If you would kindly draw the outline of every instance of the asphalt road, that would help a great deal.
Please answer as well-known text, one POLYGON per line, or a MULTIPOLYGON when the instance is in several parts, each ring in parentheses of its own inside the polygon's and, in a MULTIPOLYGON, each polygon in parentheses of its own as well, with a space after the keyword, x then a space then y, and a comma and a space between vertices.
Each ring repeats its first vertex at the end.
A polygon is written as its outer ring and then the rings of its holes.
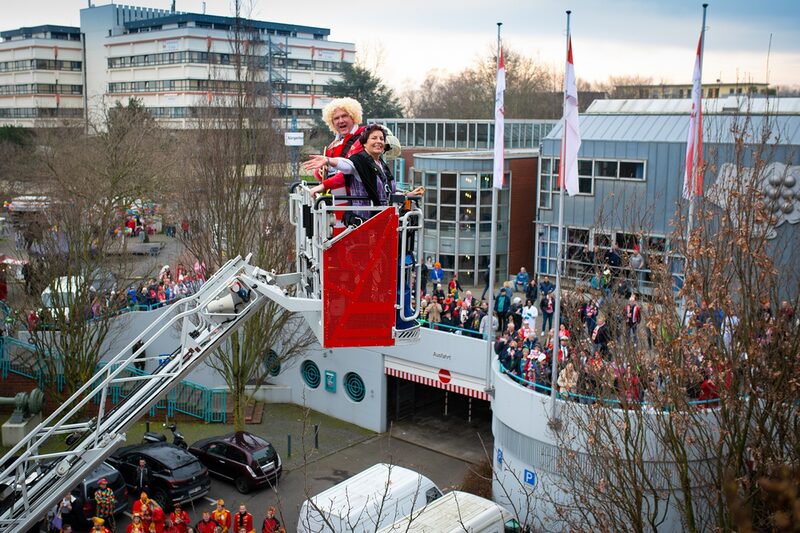
MULTIPOLYGON (((379 462, 392 463, 418 471, 431 479, 444 491, 461 484, 469 467, 468 463, 407 442, 390 438, 387 434, 383 434, 291 471, 285 471, 275 490, 267 488, 244 495, 238 493, 232 484, 212 478, 211 490, 207 496, 185 506, 193 522, 200 520, 203 510, 214 510, 216 500, 220 498, 225 500, 227 508, 234 512, 242 502, 254 516, 257 533, 261 531, 261 524, 269 506, 275 506, 278 510, 281 521, 287 532, 295 532, 300 507, 304 500, 379 462)), ((119 516, 117 522, 117 532, 124 532, 129 522, 129 516, 119 516)))

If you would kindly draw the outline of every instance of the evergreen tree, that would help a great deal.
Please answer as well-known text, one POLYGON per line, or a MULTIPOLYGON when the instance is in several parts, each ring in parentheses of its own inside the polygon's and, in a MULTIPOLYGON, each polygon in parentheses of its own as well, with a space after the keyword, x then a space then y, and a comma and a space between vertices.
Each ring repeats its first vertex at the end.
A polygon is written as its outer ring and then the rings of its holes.
POLYGON ((363 108, 364 118, 394 118, 403 116, 402 108, 397 98, 392 90, 384 84, 382 80, 367 69, 356 65, 345 63, 342 72, 344 78, 340 81, 330 81, 329 86, 330 95, 336 97, 350 97, 359 101, 363 108))

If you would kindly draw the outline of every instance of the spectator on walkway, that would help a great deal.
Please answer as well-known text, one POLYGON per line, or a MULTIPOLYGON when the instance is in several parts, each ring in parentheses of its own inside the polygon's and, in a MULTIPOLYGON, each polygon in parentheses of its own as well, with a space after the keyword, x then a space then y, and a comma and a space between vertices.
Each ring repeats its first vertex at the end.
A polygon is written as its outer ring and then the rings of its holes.
POLYGON ((433 262, 433 267, 430 271, 429 275, 431 283, 434 289, 440 284, 443 282, 444 274, 439 261, 433 262))
POLYGON ((578 374, 572 362, 568 362, 559 374, 557 382, 559 388, 559 392, 565 397, 570 393, 573 394, 577 392, 578 374))
POLYGON ((507 294, 505 288, 501 288, 495 301, 495 306, 494 310, 497 314, 500 325, 500 331, 505 330, 507 325, 508 315, 511 305, 511 299, 507 294))
POLYGON ((538 296, 538 285, 535 278, 530 280, 526 288, 526 299, 530 300, 533 302, 537 302, 538 296))
POLYGON ((541 309, 543 318, 541 335, 545 335, 553 326, 553 315, 555 311, 555 303, 552 292, 547 292, 543 298, 541 304, 542 308, 541 309))
POLYGON ((490 268, 488 265, 483 275, 484 279, 485 285, 481 298, 481 300, 485 300, 486 299, 486 295, 489 290, 490 278, 490 268))
POLYGON ((554 293, 555 287, 550 281, 549 276, 544 275, 542 281, 539 286, 539 292, 543 300, 548 294, 554 293))
POLYGON ((634 347, 634 348, 638 347, 638 335, 637 330, 642 318, 641 315, 641 308, 636 300, 636 296, 632 294, 629 299, 629 301, 625 308, 626 326, 627 337, 634 347))
POLYGON ((515 283, 515 291, 524 292, 529 284, 529 276, 527 271, 525 267, 521 267, 519 272, 516 274, 515 283))
POLYGON ((454 273, 448 286, 448 295, 454 299, 458 301, 460 294, 463 290, 458 280, 458 274, 454 273))
POLYGON ((535 304, 534 305, 535 299, 528 298, 525 305, 522 309, 522 315, 523 323, 527 321, 531 328, 536 328, 536 321, 538 317, 538 310, 535 304))

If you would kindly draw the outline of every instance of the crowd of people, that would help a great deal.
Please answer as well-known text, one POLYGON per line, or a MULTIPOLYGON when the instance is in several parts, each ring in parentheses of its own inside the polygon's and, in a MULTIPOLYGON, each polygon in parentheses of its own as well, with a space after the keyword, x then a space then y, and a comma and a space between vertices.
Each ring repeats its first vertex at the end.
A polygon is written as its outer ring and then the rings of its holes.
MULTIPOLYGON (((256 521, 243 502, 234 514, 226 508, 224 500, 217 500, 214 510, 202 511, 200 519, 194 523, 188 511, 179 503, 175 503, 169 512, 142 490, 132 505, 131 521, 124 533, 256 533, 256 521)), ((114 509, 117 507, 117 500, 106 479, 100 479, 98 489, 94 492, 95 514, 91 521, 91 533, 117 533, 114 509)), ((49 533, 70 533, 84 529, 73 509, 76 500, 69 494, 49 512, 48 519, 49 533)), ((265 516, 261 523, 261 533, 285 533, 275 508, 271 506, 266 510, 265 516)))
MULTIPOLYGON (((170 265, 164 265, 157 276, 128 287, 125 291, 119 291, 114 287, 98 290, 90 286, 88 303, 84 313, 86 320, 101 319, 128 310, 151 310, 170 304, 182 298, 195 294, 206 281, 206 268, 204 263, 196 261, 193 268, 186 268, 182 263, 178 263, 174 273, 170 265)), ((48 307, 32 309, 27 312, 26 318, 28 331, 46 327, 53 322, 52 312, 48 307)), ((54 302, 57 306, 61 302, 54 302)))
POLYGON ((158 276, 136 286, 132 285, 127 289, 126 296, 127 307, 136 308, 145 307, 149 309, 157 308, 189 295, 195 294, 206 281, 206 269, 204 263, 196 262, 193 269, 187 268, 179 262, 174 273, 169 265, 164 265, 161 269, 158 276))
MULTIPOLYGON (((652 361, 655 335, 644 319, 648 312, 648 304, 640 301, 634 288, 636 280, 619 273, 619 280, 606 265, 597 275, 609 278, 604 284, 562 292, 560 319, 557 326, 553 322, 555 307, 555 286, 548 276, 531 278, 524 268, 511 280, 504 282, 494 298, 494 308, 490 316, 487 302, 462 289, 456 273, 445 286, 440 263, 428 258, 423 269, 423 291, 420 297, 420 316, 425 327, 481 339, 492 338, 502 371, 523 386, 549 395, 553 387, 563 397, 588 404, 600 400, 617 404, 638 405, 651 403, 668 380, 652 361), (552 364, 558 365, 554 375, 552 364)), ((685 390, 688 401, 701 407, 713 407, 718 402, 720 390, 730 378, 726 371, 709 363, 698 349, 686 357, 685 390)), ((696 312, 688 314, 684 328, 713 327, 724 346, 730 349, 733 336, 739 322, 737 316, 729 316, 701 301, 696 312)), ((778 313, 779 318, 794 317, 794 312, 788 302, 783 302, 778 313)), ((765 332, 774 320, 768 300, 764 305, 765 332)))

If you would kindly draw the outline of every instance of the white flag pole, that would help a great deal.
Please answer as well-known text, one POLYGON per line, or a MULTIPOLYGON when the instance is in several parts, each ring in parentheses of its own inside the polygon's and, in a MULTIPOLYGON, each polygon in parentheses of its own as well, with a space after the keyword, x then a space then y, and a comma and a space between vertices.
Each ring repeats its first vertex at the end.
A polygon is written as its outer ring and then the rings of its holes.
POLYGON ((565 166, 565 155, 568 129, 566 121, 567 111, 567 82, 569 65, 570 27, 571 10, 566 10, 567 20, 565 64, 563 110, 564 120, 562 131, 561 153, 559 171, 559 204, 557 250, 555 300, 555 305, 552 326, 554 330, 553 347, 551 357, 551 413, 550 420, 553 424, 557 418, 557 400, 558 360, 560 348, 560 342, 558 333, 560 325, 561 301, 561 274, 563 266, 563 249, 564 245, 562 236, 564 225, 564 198, 566 194, 566 184, 567 170, 565 166))
MULTIPOLYGON (((495 184, 495 178, 493 175, 492 192, 492 200, 490 242, 489 273, 488 285, 489 291, 486 328, 484 332, 487 341, 485 391, 493 395, 494 391, 492 362, 493 358, 494 337, 493 333, 494 313, 494 295, 496 263, 497 218, 498 198, 498 190, 495 184)), ((500 143, 500 150, 504 150, 504 120, 500 125, 498 132, 497 110, 496 112, 494 137, 495 147, 500 143)), ((500 67, 501 47, 501 30, 502 22, 497 22, 497 57, 496 66, 498 72, 500 67)), ((495 149, 495 160, 497 157, 497 147, 495 149)), ((498 163, 495 161, 495 172, 498 163)), ((480 221, 478 216, 478 225, 480 221)))
MULTIPOLYGON (((689 207, 687 221, 687 247, 691 237, 691 233, 693 229, 696 206, 696 188, 699 175, 698 165, 701 158, 702 142, 702 120, 697 120, 696 129, 694 133, 694 147, 692 157, 692 172, 689 178, 690 183, 689 190, 689 207)), ((700 43, 699 57, 698 61, 700 73, 700 80, 702 80, 702 69, 705 39, 706 15, 708 4, 702 4, 703 10, 700 43)), ((700 82, 700 109, 696 110, 698 116, 702 116, 702 82, 700 82)))

